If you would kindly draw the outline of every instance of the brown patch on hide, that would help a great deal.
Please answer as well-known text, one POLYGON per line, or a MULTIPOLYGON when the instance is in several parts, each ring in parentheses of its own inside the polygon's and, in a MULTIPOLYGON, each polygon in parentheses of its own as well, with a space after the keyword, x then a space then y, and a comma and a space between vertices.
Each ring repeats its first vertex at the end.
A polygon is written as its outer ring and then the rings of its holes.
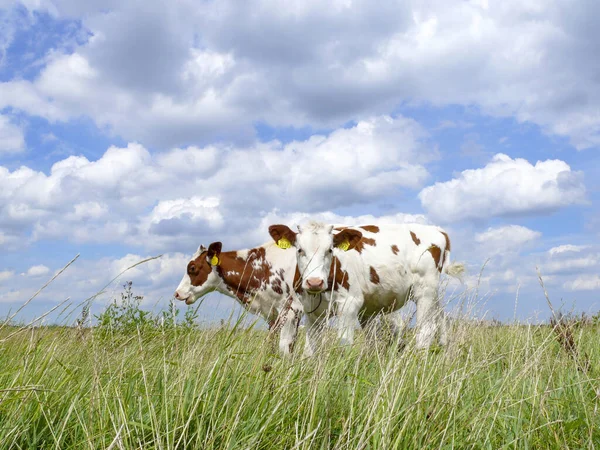
MULTIPOLYGON (((220 263, 217 269, 219 275, 227 286, 230 292, 236 296, 243 304, 248 303, 257 292, 264 290, 269 286, 270 280, 273 275, 271 264, 265 259, 266 253, 265 248, 259 247, 248 250, 247 257, 243 258, 238 256, 236 251, 226 252, 221 254, 220 263)), ((271 285, 275 292, 283 294, 282 284, 283 276, 279 273, 271 285)))
POLYGON ((358 242, 354 248, 354 249, 360 253, 364 250, 366 245, 372 246, 376 246, 376 242, 375 239, 368 238, 362 237, 358 242))
POLYGON ((441 253, 441 248, 436 245, 432 244, 428 249, 428 250, 431 254, 435 262, 435 264, 439 272, 441 272, 442 268, 442 267, 440 263, 441 253))
POLYGON ((368 225, 364 226, 362 226, 358 227, 361 228, 366 231, 373 233, 378 233, 380 230, 378 226, 372 225, 368 225))
POLYGON ((444 254, 443 253, 442 265, 443 267, 446 263, 446 260, 447 252, 450 252, 451 248, 451 245, 449 237, 447 233, 442 231, 443 232, 441 232, 445 239, 446 244, 444 254))
POLYGON ((276 225, 271 225, 268 230, 275 243, 278 243, 280 239, 286 238, 293 246, 296 240, 296 233, 291 230, 288 226, 280 224, 276 225))
POLYGON ((282 283, 281 279, 277 278, 273 280, 272 283, 271 287, 274 292, 278 294, 283 294, 282 283))
POLYGON ((333 236, 333 247, 339 247, 342 243, 347 242, 348 244, 347 250, 353 249, 357 246, 359 242, 362 238, 362 234, 360 231, 349 228, 346 228, 333 236))
POLYGON ((341 264, 338 258, 334 256, 331 266, 328 280, 328 284, 336 291, 340 284, 344 289, 348 290, 349 288, 348 276, 347 272, 341 269, 341 264))
POLYGON ((370 279, 373 284, 378 284, 380 283, 380 279, 379 276, 374 267, 371 266, 370 269, 370 279))
POLYGON ((413 241, 417 246, 420 245, 421 241, 420 240, 416 235, 415 233, 411 231, 410 234, 413 241))
POLYGON ((212 271, 212 266, 209 261, 211 259, 216 256, 218 258, 220 257, 222 245, 221 242, 213 242, 208 249, 203 250, 198 257, 189 262, 186 271, 193 286, 202 286, 207 281, 208 277, 212 271))
POLYGON ((442 231, 441 234, 444 236, 446 244, 445 249, 447 251, 451 251, 451 245, 449 237, 447 233, 442 231))
POLYGON ((297 265, 296 265, 293 283, 293 287, 294 291, 299 293, 302 292, 302 279, 301 274, 297 265))

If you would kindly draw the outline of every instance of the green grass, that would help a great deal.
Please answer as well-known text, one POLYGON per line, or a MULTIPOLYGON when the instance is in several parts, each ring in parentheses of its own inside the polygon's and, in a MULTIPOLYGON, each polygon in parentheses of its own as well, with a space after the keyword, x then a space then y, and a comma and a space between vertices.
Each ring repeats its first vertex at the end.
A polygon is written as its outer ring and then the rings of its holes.
MULTIPOLYGON (((340 349, 331 338, 315 358, 301 358, 302 337, 293 358, 285 360, 274 355, 265 331, 233 329, 134 332, 113 340, 92 330, 82 337, 76 330, 58 327, 25 331, 0 343, 0 449, 60 448, 93 449, 103 448, 302 449, 349 448, 389 449, 396 448, 593 448, 600 445, 600 426, 598 366, 600 347, 597 328, 586 328, 576 336, 580 350, 589 356, 592 368, 586 373, 578 370, 572 359, 560 348, 550 327, 503 326, 503 327, 462 326, 454 331, 447 351, 418 352, 410 342, 402 353, 379 343, 367 342, 360 332, 353 348, 340 349)), ((4 337, 15 330, 3 330, 4 337)))

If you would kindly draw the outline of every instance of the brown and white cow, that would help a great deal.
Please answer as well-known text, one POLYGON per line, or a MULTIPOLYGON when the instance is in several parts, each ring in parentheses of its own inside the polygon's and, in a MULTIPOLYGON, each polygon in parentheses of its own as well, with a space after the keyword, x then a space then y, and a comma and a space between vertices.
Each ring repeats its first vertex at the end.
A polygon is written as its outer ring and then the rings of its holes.
POLYGON ((213 242, 208 249, 201 246, 188 264, 186 272, 175 293, 175 297, 189 305, 210 292, 216 291, 236 299, 247 311, 262 316, 269 324, 269 328, 281 326, 279 349, 284 354, 290 354, 293 349, 302 312, 302 306, 293 288, 296 260, 294 252, 284 250, 271 242, 258 247, 245 250, 222 252, 222 242, 213 242))
POLYGON ((442 309, 437 293, 441 272, 458 278, 464 270, 463 264, 450 264, 450 241, 446 232, 439 227, 416 224, 406 224, 336 228, 331 225, 313 222, 298 228, 299 232, 295 233, 285 225, 273 225, 268 229, 275 242, 294 247, 301 279, 299 286, 300 299, 306 313, 308 352, 314 352, 322 323, 331 311, 338 316, 338 336, 343 344, 352 344, 354 334, 354 325, 358 319, 363 323, 381 312, 391 312, 400 308, 410 299, 415 300, 417 328, 416 343, 417 348, 426 348, 432 344, 437 332, 441 330, 440 343, 445 344, 445 329, 442 309))

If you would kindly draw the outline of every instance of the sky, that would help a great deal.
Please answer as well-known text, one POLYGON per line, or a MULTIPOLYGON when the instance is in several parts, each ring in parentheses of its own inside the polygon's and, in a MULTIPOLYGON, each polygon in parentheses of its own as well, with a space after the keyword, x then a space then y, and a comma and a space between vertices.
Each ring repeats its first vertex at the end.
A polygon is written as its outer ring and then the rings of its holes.
MULTIPOLYGON (((482 308, 490 319, 544 320, 550 316, 536 270, 540 271, 554 307, 593 314, 600 310, 599 188, 600 184, 600 3, 594 0, 397 1, 333 0, 327 9, 315 0, 155 1, 0 0, 0 315, 28 321, 64 302, 76 305, 105 288, 95 300, 91 312, 98 313, 128 279, 148 307, 167 307, 191 255, 200 245, 222 240, 224 250, 248 248, 269 241, 267 226, 274 223, 298 224, 310 219, 346 224, 425 223, 444 227, 452 240, 452 259, 466 263, 468 274, 459 288, 471 293, 478 282, 482 308), (19 312, 18 308, 78 254, 79 258, 19 312), (121 271, 142 259, 163 256, 132 269, 110 284, 121 271)), ((212 293, 200 307, 202 321, 218 320, 235 311, 232 299, 212 293)))

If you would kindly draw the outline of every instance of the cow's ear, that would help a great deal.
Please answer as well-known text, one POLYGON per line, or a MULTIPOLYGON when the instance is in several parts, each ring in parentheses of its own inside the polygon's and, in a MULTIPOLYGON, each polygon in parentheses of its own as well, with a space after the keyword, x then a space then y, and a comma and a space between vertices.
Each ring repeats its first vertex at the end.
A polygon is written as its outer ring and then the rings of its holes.
POLYGON ((200 245, 197 250, 193 256, 193 260, 194 259, 198 258, 201 254, 207 250, 203 245, 200 245))
POLYGON ((210 244, 208 249, 206 258, 209 263, 213 266, 217 266, 220 262, 219 258, 221 253, 222 246, 222 242, 214 242, 210 244))
POLYGON ((333 238, 333 243, 334 247, 347 251, 355 247, 358 243, 362 237, 362 233, 360 231, 346 228, 338 233, 333 238))
POLYGON ((269 228, 269 233, 276 243, 280 248, 285 249, 289 248, 295 244, 296 240, 296 234, 288 226, 280 224, 275 225, 271 225, 269 228))

